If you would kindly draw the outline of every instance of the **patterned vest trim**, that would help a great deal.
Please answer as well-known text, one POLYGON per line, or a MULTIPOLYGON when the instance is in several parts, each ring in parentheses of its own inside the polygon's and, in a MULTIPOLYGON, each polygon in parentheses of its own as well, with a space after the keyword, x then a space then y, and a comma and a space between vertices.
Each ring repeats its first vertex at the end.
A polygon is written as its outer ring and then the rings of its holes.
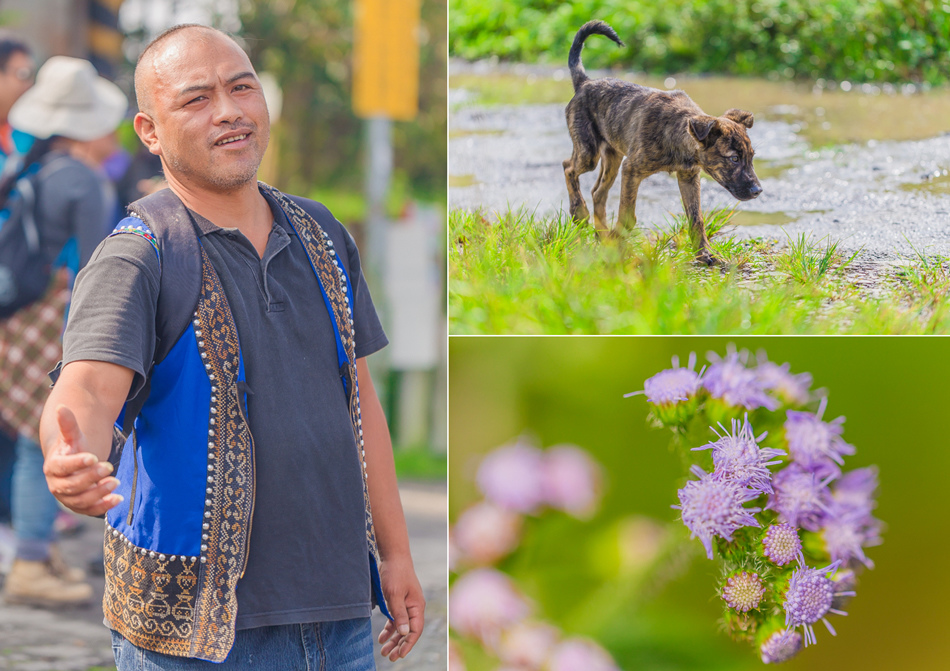
MULTIPOLYGON (((150 392, 125 445, 117 473, 125 501, 108 513, 104 543, 106 587, 103 603, 107 623, 137 646, 170 655, 223 662, 234 643, 237 610, 236 587, 245 570, 255 497, 254 444, 247 423, 243 367, 237 330, 222 285, 207 255, 199 246, 201 281, 199 297, 192 321, 167 355, 150 373, 150 392), (208 406, 179 402, 188 397, 209 399, 208 406), (176 434, 168 425, 186 427, 176 434), (207 450, 194 450, 196 443, 207 446, 207 450)), ((341 379, 346 391, 363 479, 366 528, 374 601, 389 618, 382 594, 378 568, 379 559, 366 484, 352 311, 352 289, 328 234, 305 210, 279 191, 261 183, 261 190, 283 209, 308 255, 334 326, 341 379)), ((150 216, 142 214, 143 227, 122 223, 113 234, 132 232, 161 247, 161 233, 151 236, 150 216)))

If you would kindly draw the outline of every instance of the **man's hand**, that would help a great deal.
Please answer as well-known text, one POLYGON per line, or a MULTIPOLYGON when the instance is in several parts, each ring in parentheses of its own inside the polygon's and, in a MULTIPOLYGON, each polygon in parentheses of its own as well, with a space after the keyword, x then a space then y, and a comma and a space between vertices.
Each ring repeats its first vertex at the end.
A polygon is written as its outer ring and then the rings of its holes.
POLYGON ((120 483, 115 477, 109 477, 113 469, 112 465, 106 461, 100 462, 96 455, 88 451, 87 442, 72 411, 63 404, 56 407, 56 418, 59 431, 45 457, 44 471, 50 491, 65 506, 76 513, 93 516, 100 516, 123 500, 121 495, 111 493, 120 483))
POLYGON ((411 650, 423 631, 425 602, 421 586, 410 561, 389 561, 383 560, 379 566, 382 589, 389 610, 394 619, 387 622, 377 641, 382 644, 381 655, 393 661, 405 657, 411 650))

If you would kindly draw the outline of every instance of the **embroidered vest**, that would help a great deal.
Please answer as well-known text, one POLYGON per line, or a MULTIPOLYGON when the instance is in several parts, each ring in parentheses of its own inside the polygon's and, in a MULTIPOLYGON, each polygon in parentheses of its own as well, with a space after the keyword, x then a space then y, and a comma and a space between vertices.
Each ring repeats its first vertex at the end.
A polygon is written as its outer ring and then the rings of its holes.
MULTIPOLYGON (((144 390, 126 406, 117 424, 128 430, 116 471, 124 501, 107 513, 104 546, 106 585, 103 606, 107 623, 137 646, 170 655, 223 662, 234 642, 237 611, 236 586, 246 567, 255 500, 255 450, 248 424, 243 362, 237 330, 220 280, 202 247, 189 212, 169 189, 131 204, 130 217, 122 221, 112 234, 135 234, 148 239, 155 249, 163 271, 156 323, 158 351, 144 390)), ((377 572, 379 559, 366 484, 350 282, 329 236, 312 215, 291 198, 261 182, 261 191, 282 208, 307 254, 333 324, 339 365, 361 466, 366 527, 374 601, 389 618, 377 572)))

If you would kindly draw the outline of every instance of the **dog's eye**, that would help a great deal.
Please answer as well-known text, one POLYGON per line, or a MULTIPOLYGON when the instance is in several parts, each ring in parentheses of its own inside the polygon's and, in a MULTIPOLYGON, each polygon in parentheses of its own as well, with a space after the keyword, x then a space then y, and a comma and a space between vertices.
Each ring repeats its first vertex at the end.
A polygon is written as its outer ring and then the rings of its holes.
POLYGON ((739 157, 736 155, 734 155, 730 157, 730 158, 732 162, 737 162, 739 161, 739 157))

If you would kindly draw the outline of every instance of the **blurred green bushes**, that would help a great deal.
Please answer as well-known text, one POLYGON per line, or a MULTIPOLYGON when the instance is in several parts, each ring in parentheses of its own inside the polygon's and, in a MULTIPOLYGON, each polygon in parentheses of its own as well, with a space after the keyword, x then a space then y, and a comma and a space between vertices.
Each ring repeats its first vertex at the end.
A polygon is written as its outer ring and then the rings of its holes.
POLYGON ((578 28, 590 19, 608 21, 627 46, 621 49, 601 38, 588 39, 588 62, 595 67, 620 66, 651 72, 704 72, 859 81, 946 83, 950 78, 950 2, 938 0, 675 0, 652 2, 639 0, 450 0, 450 55, 472 60, 495 56, 505 60, 566 63, 568 50, 578 28))
MULTIPOLYGON (((287 191, 309 195, 316 189, 346 192, 345 206, 362 194, 365 163, 363 156, 365 141, 364 123, 352 112, 353 4, 350 0, 300 0, 296 2, 244 3, 241 19, 246 46, 258 70, 272 72, 283 90, 283 109, 279 127, 270 140, 278 145, 280 158, 276 185, 287 191)), ((446 0, 421 0, 419 114, 415 120, 393 124, 394 180, 403 197, 444 202, 446 189, 447 122, 446 117, 446 0)))

